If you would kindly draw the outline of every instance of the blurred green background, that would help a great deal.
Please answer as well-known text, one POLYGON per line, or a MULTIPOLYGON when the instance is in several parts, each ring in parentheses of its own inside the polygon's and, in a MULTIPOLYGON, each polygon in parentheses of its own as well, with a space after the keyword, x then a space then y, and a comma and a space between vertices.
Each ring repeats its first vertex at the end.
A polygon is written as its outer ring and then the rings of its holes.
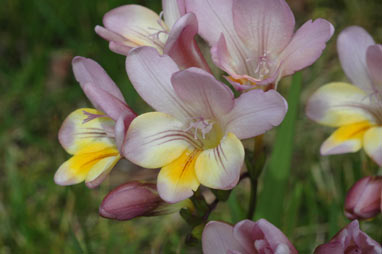
MULTIPOLYGON (((148 110, 131 86, 125 73, 124 58, 109 51, 107 43, 94 33, 94 26, 102 23, 102 16, 109 10, 121 5, 135 3, 149 7, 159 13, 161 8, 160 0, 133 1, 107 0, 2 0, 0 11, 0 184, 0 254, 15 253, 201 253, 198 249, 185 246, 184 240, 189 228, 176 214, 163 217, 141 218, 128 222, 109 221, 98 216, 98 206, 107 192, 120 183, 136 177, 139 172, 135 172, 129 164, 121 163, 108 180, 95 190, 89 190, 82 184, 69 187, 61 187, 54 184, 53 177, 57 167, 69 157, 58 143, 57 132, 64 118, 76 108, 91 106, 72 76, 70 63, 73 56, 79 55, 92 58, 99 62, 120 87, 131 107, 140 113, 148 110)), ((304 114, 304 104, 309 95, 320 86, 330 81, 346 80, 338 61, 335 42, 339 31, 350 25, 360 25, 370 32, 377 42, 382 42, 382 2, 378 0, 359 1, 355 0, 288 0, 299 26, 306 20, 321 17, 327 19, 335 25, 336 32, 322 57, 310 68, 303 71, 302 80, 303 88, 298 111, 290 176, 287 180, 287 192, 278 194, 284 201, 280 226, 301 253, 311 253, 315 246, 326 241, 348 222, 343 213, 343 202, 346 191, 360 176, 376 173, 378 169, 363 153, 325 157, 319 157, 319 146, 333 130, 318 125, 308 120, 304 114)), ((241 211, 247 208, 248 184, 244 182, 234 192, 227 204, 220 204, 211 218, 235 222, 244 218, 241 211)), ((382 242, 382 221, 380 216, 374 220, 362 223, 362 228, 377 241, 382 242)), ((290 82, 289 77, 280 84, 282 94, 287 95, 290 82)), ((276 129, 267 134, 267 146, 270 153, 276 129)), ((292 150, 292 144, 283 148, 292 150)))

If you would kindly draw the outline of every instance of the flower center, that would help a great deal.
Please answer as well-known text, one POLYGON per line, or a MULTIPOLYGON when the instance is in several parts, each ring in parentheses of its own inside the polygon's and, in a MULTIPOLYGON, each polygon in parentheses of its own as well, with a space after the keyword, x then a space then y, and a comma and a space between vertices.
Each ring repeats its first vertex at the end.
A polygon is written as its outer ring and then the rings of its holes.
POLYGON ((253 58, 250 58, 246 60, 248 67, 249 70, 253 70, 251 74, 251 76, 255 78, 255 79, 262 80, 269 78, 271 75, 274 68, 274 64, 268 52, 264 52, 262 56, 253 58))
POLYGON ((193 118, 189 123, 188 127, 184 130, 192 135, 194 139, 198 140, 203 144, 203 148, 208 149, 214 147, 216 147, 219 143, 223 135, 222 131, 218 124, 214 121, 209 119, 205 119, 202 117, 196 117, 198 118, 193 118))
POLYGON ((374 120, 375 124, 379 125, 377 126, 382 126, 382 96, 381 98, 379 94, 371 94, 368 99, 370 100, 370 103, 366 104, 358 103, 360 104, 353 104, 349 106, 360 108, 370 114, 374 120))

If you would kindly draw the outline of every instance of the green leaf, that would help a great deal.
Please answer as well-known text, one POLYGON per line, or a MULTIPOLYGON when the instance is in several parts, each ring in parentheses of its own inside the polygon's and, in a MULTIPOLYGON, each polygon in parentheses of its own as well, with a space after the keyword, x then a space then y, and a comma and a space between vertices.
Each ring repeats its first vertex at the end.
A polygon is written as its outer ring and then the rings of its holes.
POLYGON ((263 189, 258 198, 257 210, 255 215, 256 219, 265 218, 279 228, 281 225, 283 212, 285 207, 284 201, 286 196, 288 179, 290 174, 291 162, 293 152, 295 129, 298 112, 301 89, 301 73, 296 73, 293 77, 291 86, 288 97, 288 112, 282 124, 278 128, 276 138, 270 159, 265 169, 263 179, 263 189))

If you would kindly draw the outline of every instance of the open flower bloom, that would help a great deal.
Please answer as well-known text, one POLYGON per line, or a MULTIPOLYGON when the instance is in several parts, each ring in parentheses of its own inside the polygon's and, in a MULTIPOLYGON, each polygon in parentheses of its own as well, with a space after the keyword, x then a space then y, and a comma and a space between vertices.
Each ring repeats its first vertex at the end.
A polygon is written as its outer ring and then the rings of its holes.
POLYGON ((377 176, 375 177, 369 176, 363 178, 356 182, 348 192, 346 197, 345 206, 345 215, 350 219, 366 219, 371 218, 382 212, 381 208, 382 202, 381 198, 382 194, 382 176, 377 176))
POLYGON ((381 245, 368 236, 368 235, 360 230, 358 221, 354 220, 343 229, 334 236, 329 243, 322 244, 316 248, 314 254, 359 254, 357 253, 366 254, 382 254, 382 249, 381 245))
POLYGON ((256 222, 245 220, 238 222, 234 227, 226 223, 217 221, 210 221, 205 227, 202 236, 202 245, 204 254, 256 254, 260 253, 273 254, 294 254, 298 253, 297 251, 284 234, 275 226, 264 219, 261 219, 256 222))
POLYGON ((186 11, 196 14, 199 25, 199 34, 210 44, 212 57, 216 65, 229 74, 228 79, 238 90, 253 88, 253 85, 264 85, 277 83, 280 78, 291 74, 312 64, 318 59, 334 31, 333 26, 325 19, 309 20, 294 34, 295 22, 294 16, 285 0, 186 0, 186 11))
POLYGON ((169 55, 176 61, 178 65, 184 68, 194 66, 209 70, 209 68, 198 47, 194 38, 198 31, 198 24, 195 15, 191 14, 185 14, 184 0, 162 0, 164 21, 162 19, 162 15, 160 16, 151 10, 145 7, 137 5, 125 5, 114 9, 105 14, 103 21, 105 27, 96 26, 95 31, 102 37, 110 42, 109 46, 112 51, 126 56, 132 48, 143 46, 150 46, 156 48, 159 53, 169 55))
POLYGON ((96 109, 88 108, 81 108, 71 113, 65 120, 59 132, 59 140, 64 149, 73 156, 67 161, 62 164, 57 171, 54 178, 55 182, 60 185, 70 185, 79 183, 85 180, 88 187, 92 188, 100 184, 121 157, 120 152, 121 147, 125 139, 127 129, 131 121, 136 115, 127 105, 120 91, 101 66, 93 60, 81 57, 75 57, 72 62, 74 74, 81 87, 96 109))
POLYGON ((104 199, 99 209, 100 215, 106 218, 118 220, 129 220, 137 217, 146 216, 158 216, 177 212, 182 208, 187 207, 194 210, 191 200, 187 199, 175 204, 169 204, 164 202, 159 196, 156 189, 156 185, 151 183, 145 183, 134 181, 122 185, 111 191, 104 199))
POLYGON ((157 183, 160 196, 167 202, 176 202, 190 197, 200 184, 217 189, 231 189, 237 184, 244 158, 244 149, 240 139, 245 139, 259 135, 275 126, 280 124, 285 115, 287 108, 285 100, 274 90, 266 92, 259 90, 249 92, 235 99, 231 90, 207 72, 197 68, 191 68, 180 71, 175 62, 168 56, 160 56, 155 49, 148 47, 142 47, 131 51, 126 60, 126 68, 131 81, 137 91, 144 100, 158 112, 145 113, 134 119, 129 128, 125 145, 123 151, 125 157, 140 166, 147 168, 162 168, 159 174, 157 183))
POLYGON ((368 33, 360 27, 353 26, 346 29, 339 35, 337 43, 338 52, 343 69, 354 85, 341 82, 326 84, 316 91, 308 101, 306 111, 308 117, 321 124, 334 127, 339 127, 321 146, 321 155, 339 154, 358 151, 363 147, 368 155, 380 166, 382 166, 382 52, 382 45, 375 45, 374 41, 368 33))

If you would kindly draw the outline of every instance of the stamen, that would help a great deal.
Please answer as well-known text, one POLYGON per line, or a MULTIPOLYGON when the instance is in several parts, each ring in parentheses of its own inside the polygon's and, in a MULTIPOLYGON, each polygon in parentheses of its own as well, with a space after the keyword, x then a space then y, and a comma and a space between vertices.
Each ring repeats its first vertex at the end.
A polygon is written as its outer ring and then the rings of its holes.
POLYGON ((194 129, 194 139, 198 139, 198 131, 200 131, 203 139, 206 139, 206 134, 207 134, 212 130, 214 123, 214 122, 210 120, 206 120, 201 117, 199 118, 195 118, 191 121, 190 122, 188 128, 187 128, 183 131, 187 132, 190 130, 194 129))

